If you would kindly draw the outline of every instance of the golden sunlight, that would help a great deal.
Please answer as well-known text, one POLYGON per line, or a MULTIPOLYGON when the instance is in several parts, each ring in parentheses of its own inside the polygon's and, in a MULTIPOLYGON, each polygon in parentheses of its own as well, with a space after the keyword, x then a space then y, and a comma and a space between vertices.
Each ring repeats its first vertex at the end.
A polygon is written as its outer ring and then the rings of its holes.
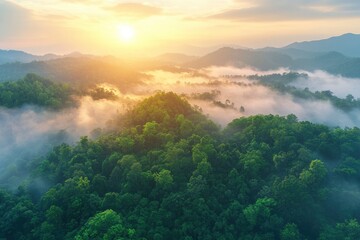
POLYGON ((135 36, 135 30, 132 26, 128 25, 119 25, 118 28, 118 35, 120 39, 121 40, 126 43, 132 42, 134 40, 135 36))

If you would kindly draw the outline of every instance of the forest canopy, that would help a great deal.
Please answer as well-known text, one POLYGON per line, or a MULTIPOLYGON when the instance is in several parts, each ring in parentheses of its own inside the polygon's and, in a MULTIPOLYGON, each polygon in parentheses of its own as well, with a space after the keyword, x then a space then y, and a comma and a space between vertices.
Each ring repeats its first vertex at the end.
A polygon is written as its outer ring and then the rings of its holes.
POLYGON ((300 121, 293 115, 286 116, 260 115, 235 119, 223 130, 195 109, 183 98, 173 93, 160 92, 141 102, 116 122, 117 129, 94 140, 83 136, 76 145, 63 144, 56 147, 44 157, 33 161, 31 165, 31 177, 14 192, 4 189, 0 190, 0 238, 13 239, 184 239, 260 239, 266 240, 277 239, 285 240, 296 239, 360 239, 360 206, 359 202, 360 158, 360 128, 341 129, 300 121), (47 188, 39 188, 39 182, 46 183, 47 188))
POLYGON ((72 88, 67 85, 63 84, 56 84, 51 81, 34 74, 27 74, 24 78, 17 81, 12 81, 4 82, 0 83, 0 105, 9 108, 13 108, 20 107, 26 104, 30 104, 48 108, 51 109, 58 109, 66 107, 73 106, 75 103, 71 96, 75 92, 72 88))

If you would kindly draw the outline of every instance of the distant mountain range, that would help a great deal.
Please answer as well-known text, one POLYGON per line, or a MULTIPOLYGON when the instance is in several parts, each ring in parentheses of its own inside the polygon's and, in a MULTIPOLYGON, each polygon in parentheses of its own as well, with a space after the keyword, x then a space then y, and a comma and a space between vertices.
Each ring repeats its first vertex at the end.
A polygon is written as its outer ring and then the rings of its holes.
POLYGON ((125 91, 141 83, 141 79, 146 78, 145 74, 140 73, 127 64, 115 59, 108 57, 87 58, 85 57, 66 57, 45 61, 35 61, 28 63, 19 63, 21 62, 9 63, 0 65, 0 82, 17 80, 23 78, 28 73, 33 73, 57 82, 67 83, 76 86, 86 87, 105 82, 118 86, 121 91, 125 91))
POLYGON ((42 56, 38 56, 27 53, 22 51, 10 50, 0 50, 0 64, 15 62, 23 62, 23 63, 35 61, 44 60, 48 60, 56 58, 56 55, 50 54, 42 56))
MULTIPOLYGON (((345 34, 340 36, 334 37, 328 39, 297 43, 293 43, 282 48, 274 48, 270 47, 258 49, 223 47, 201 57, 192 56, 176 53, 169 53, 161 55, 146 61, 153 64, 171 66, 178 65, 189 68, 202 68, 212 66, 222 66, 249 67, 261 70, 271 70, 281 68, 288 68, 292 70, 323 70, 333 74, 339 74, 348 77, 355 77, 360 78, 360 35, 354 34, 345 34)), ((45 77, 54 78, 58 78, 62 77, 66 81, 75 81, 71 75, 71 71, 86 73, 86 68, 95 65, 104 66, 104 59, 90 55, 86 55, 79 53, 74 53, 66 55, 61 55, 49 54, 42 56, 37 56, 20 51, 8 50, 0 50, 0 81, 19 79, 29 72, 41 74, 45 77), (64 69, 70 73, 60 72, 64 69), (96 64, 95 61, 101 61, 96 64), (58 69, 62 69, 59 73, 58 69)), ((102 77, 97 73, 92 76, 87 76, 96 82, 95 77, 102 77)), ((112 77, 103 70, 99 70, 108 77, 112 77)), ((110 64, 111 59, 107 59, 106 64, 110 64)), ((114 71, 113 67, 105 66, 110 68, 114 71)), ((120 71, 124 74, 124 68, 120 71)))
POLYGON ((271 70, 283 67, 293 70, 323 70, 333 74, 339 74, 348 77, 360 77, 360 35, 350 34, 344 34, 344 35, 323 40, 300 43, 294 43, 282 48, 243 49, 226 48, 222 48, 197 59, 183 64, 187 67, 202 68, 212 66, 222 66, 249 67, 261 70, 271 70), (353 48, 351 56, 349 52, 353 48))
POLYGON ((265 71, 268 70, 272 70, 282 68, 288 68, 292 70, 306 70, 310 71, 317 70, 323 70, 333 74, 338 74, 347 77, 351 77, 360 78, 360 58, 351 58, 337 52, 318 53, 304 57, 303 58, 298 56, 295 58, 283 53, 282 49, 278 51, 254 50, 250 50, 226 48, 223 48, 193 61, 184 64, 185 67, 201 68, 213 66, 232 66, 241 68, 246 67, 254 68, 265 71))
POLYGON ((64 55, 48 54, 40 56, 41 55, 35 55, 27 53, 23 51, 11 50, 0 50, 0 64, 9 63, 19 62, 24 63, 29 63, 35 61, 45 61, 69 57, 94 57, 93 55, 81 54, 83 53, 75 52, 64 55))
POLYGON ((276 52, 271 52, 252 50, 238 49, 234 49, 229 47, 225 47, 213 52, 193 61, 189 62, 185 64, 186 67, 201 68, 212 66, 225 66, 229 65, 241 68, 244 67, 251 66, 255 67, 260 70, 266 70, 279 68, 279 66, 287 67, 289 62, 292 61, 292 58, 284 54, 276 52))
POLYGON ((293 43, 283 48, 286 49, 296 49, 305 51, 316 52, 326 52, 335 51, 343 54, 350 57, 360 57, 360 34, 347 33, 343 35, 321 40, 312 41, 300 42, 293 43))

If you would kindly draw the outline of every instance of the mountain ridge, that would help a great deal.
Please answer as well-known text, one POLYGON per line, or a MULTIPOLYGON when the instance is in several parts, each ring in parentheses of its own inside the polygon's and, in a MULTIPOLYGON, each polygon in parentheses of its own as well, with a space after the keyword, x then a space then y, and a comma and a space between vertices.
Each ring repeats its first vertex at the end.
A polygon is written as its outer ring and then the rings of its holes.
POLYGON ((94 55, 85 54, 78 52, 72 52, 68 54, 61 55, 50 53, 49 53, 42 55, 37 55, 26 52, 25 51, 8 49, 0 49, 0 65, 2 64, 19 62, 22 63, 29 63, 35 61, 44 61, 53 60, 61 58, 72 57, 76 58, 77 57, 94 57, 94 55))
POLYGON ((350 57, 360 57, 360 34, 348 33, 324 39, 307 41, 299 42, 294 42, 282 48, 284 49, 293 48, 306 51, 324 52, 335 51, 343 54, 350 57))
POLYGON ((189 67, 193 67, 197 68, 208 67, 214 65, 218 66, 231 65, 237 67, 242 67, 253 66, 261 70, 269 70, 280 65, 287 66, 287 63, 292 59, 288 56, 280 53, 274 52, 266 52, 254 50, 244 49, 236 49, 228 47, 224 47, 219 49, 196 60, 185 64, 184 66, 189 67))

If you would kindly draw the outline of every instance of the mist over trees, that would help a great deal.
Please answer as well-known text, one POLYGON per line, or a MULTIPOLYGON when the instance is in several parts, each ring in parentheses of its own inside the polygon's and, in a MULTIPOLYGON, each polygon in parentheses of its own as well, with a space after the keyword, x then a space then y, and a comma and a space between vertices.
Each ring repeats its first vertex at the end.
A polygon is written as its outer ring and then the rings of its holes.
POLYGON ((302 99, 311 100, 329 101, 335 107, 340 109, 344 111, 349 111, 360 108, 360 100, 349 94, 344 98, 340 98, 334 95, 332 91, 328 90, 322 91, 311 92, 309 88, 300 89, 297 87, 288 84, 295 81, 300 78, 305 78, 309 77, 305 74, 301 74, 294 72, 279 74, 261 75, 263 76, 255 75, 247 76, 248 79, 261 81, 259 82, 264 85, 282 93, 288 93, 295 97, 302 99))
MULTIPOLYGON (((0 139, 0 171, 0 239, 155 239, 230 239, 286 240, 295 239, 360 239, 360 187, 360 128, 339 128, 298 120, 297 116, 288 113, 298 111, 300 119, 320 121, 316 106, 331 106, 329 113, 319 112, 326 118, 339 112, 354 122, 353 126, 360 126, 355 116, 360 107, 358 96, 349 94, 341 97, 329 89, 302 88, 301 81, 311 78, 313 73, 284 70, 263 72, 254 70, 249 74, 236 74, 241 70, 227 68, 224 74, 214 74, 212 69, 191 69, 170 65, 157 68, 155 63, 131 68, 112 59, 102 58, 61 58, 50 61, 0 65, 0 82, 0 95, 1 117, 6 122, 0 131, 10 139, 0 139), (24 124, 24 118, 38 116, 29 122, 30 128, 35 130, 31 134, 19 133, 13 124, 24 124), (211 121, 209 115, 213 110, 218 116, 219 112, 232 121, 211 121), (22 76, 30 70, 41 75, 29 74, 22 76), (19 138, 28 137, 22 144, 19 138), (262 116, 258 113, 276 113, 262 116)), ((284 53, 267 53, 240 50, 248 54, 247 63, 258 64, 264 71, 293 60, 284 53)), ((226 48, 212 55, 227 53, 218 60, 221 65, 228 56, 237 57, 232 49, 226 48)), ((327 56, 343 61, 346 57, 334 53, 327 56)), ((315 54, 311 60, 326 58, 324 54, 315 54)), ((305 64, 301 58, 295 58, 298 63, 305 64)), ((336 127, 344 118, 335 121, 336 127)))
POLYGON ((308 122, 299 122, 294 114, 283 117, 271 115, 261 115, 236 119, 223 130, 196 110, 184 99, 173 93, 160 92, 144 100, 114 122, 118 129, 93 140, 83 136, 75 146, 63 144, 56 147, 43 158, 32 161, 31 176, 14 193, 2 188, 0 192, 0 237, 8 239, 227 239, 355 239, 360 238, 358 184, 360 169, 360 130, 356 128, 339 129, 308 122), (46 183, 48 188, 39 188, 39 182, 46 183))

